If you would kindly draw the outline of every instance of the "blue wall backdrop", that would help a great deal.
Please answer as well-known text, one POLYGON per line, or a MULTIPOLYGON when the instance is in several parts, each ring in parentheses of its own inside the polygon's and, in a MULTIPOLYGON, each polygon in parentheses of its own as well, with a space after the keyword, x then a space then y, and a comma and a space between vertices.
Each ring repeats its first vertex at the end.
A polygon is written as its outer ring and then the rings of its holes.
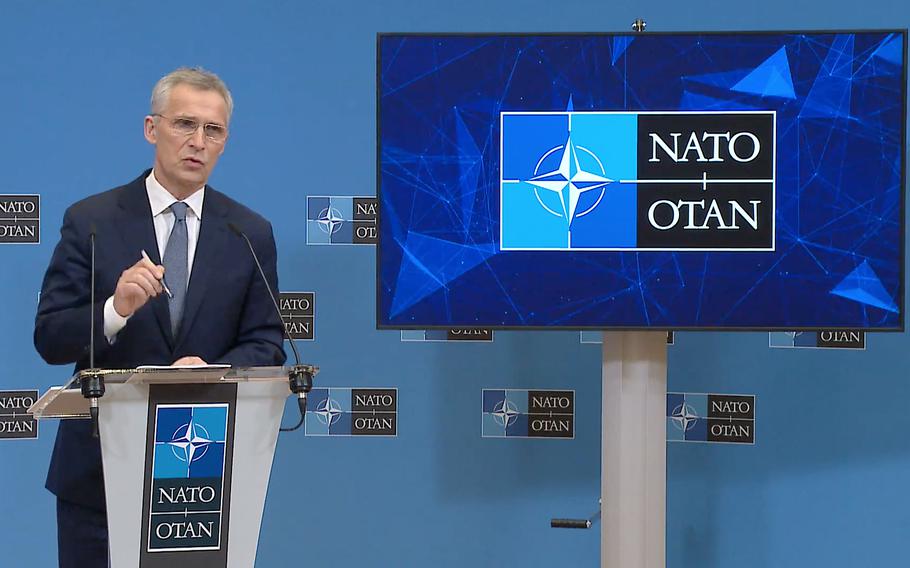
MULTIPOLYGON (((31 333, 39 287, 66 206, 82 197, 132 179, 151 163, 152 151, 140 134, 150 90, 156 79, 179 65, 202 65, 219 73, 233 89, 236 104, 231 140, 211 182, 272 220, 278 242, 281 289, 317 292, 316 342, 300 343, 305 359, 323 366, 319 386, 399 388, 398 438, 316 438, 293 434, 280 437, 263 523, 258 566, 479 567, 504 565, 578 567, 598 564, 599 534, 595 531, 557 531, 547 527, 550 516, 585 515, 596 507, 599 490, 600 400, 599 347, 581 344, 576 332, 497 332, 494 344, 408 343, 395 331, 375 331, 374 249, 305 245, 306 195, 373 195, 375 190, 375 34, 379 31, 624 31, 635 17, 645 17, 653 31, 908 27, 910 8, 904 0, 719 2, 597 2, 389 0, 381 3, 245 2, 72 3, 7 0, 0 10, 0 193, 41 194, 42 236, 40 245, 0 245, 0 360, 0 388, 44 388, 65 381, 71 369, 44 365, 32 348, 31 333), (481 388, 574 388, 577 418, 574 441, 481 439, 481 388)), ((767 333, 680 333, 669 353, 671 391, 757 394, 756 445, 668 445, 668 567, 892 566, 904 563, 910 526, 910 447, 905 434, 910 427, 907 334, 871 335, 865 351, 769 350, 767 333)), ((43 424, 38 441, 0 441, 0 566, 52 566, 55 558, 54 499, 42 487, 56 426, 43 424)))

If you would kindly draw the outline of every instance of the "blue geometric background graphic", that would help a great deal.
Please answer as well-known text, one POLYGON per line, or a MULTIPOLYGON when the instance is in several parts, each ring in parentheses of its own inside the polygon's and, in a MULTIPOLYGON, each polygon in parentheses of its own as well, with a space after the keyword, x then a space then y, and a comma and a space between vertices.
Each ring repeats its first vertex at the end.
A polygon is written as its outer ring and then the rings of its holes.
POLYGON ((855 270, 848 275, 843 280, 831 293, 861 303, 897 313, 898 308, 866 260, 864 260, 855 270))
MULTIPOLYGON (((905 105, 905 34, 885 32, 844 33, 664 34, 637 36, 591 35, 382 35, 379 47, 379 325, 385 327, 617 327, 797 329, 834 328, 899 329, 903 321, 903 173, 905 105), (564 249, 566 219, 544 211, 527 182, 542 155, 568 141, 565 122, 568 111, 775 111, 777 119, 775 251, 742 253, 501 250, 511 248, 564 249), (538 217, 522 225, 500 215, 516 204, 536 207, 538 217), (508 113, 544 113, 534 125, 520 124, 522 116, 508 113)), ((596 218, 597 209, 571 223, 573 246, 585 243, 584 221, 614 227, 613 220, 596 218)), ((539 191, 557 200, 547 207, 560 214, 563 206, 555 192, 539 191)), ((619 224, 612 240, 621 243, 628 225, 619 224)), ((553 166, 541 163, 537 174, 550 172, 553 166)), ((614 164, 603 163, 607 179, 614 164)), ((614 208, 635 207, 620 200, 614 208)), ((606 185, 604 199, 615 189, 606 185)))
POLYGON ((781 97, 791 99, 796 98, 790 70, 790 66, 785 47, 781 47, 776 53, 757 67, 730 89, 732 90, 767 97, 781 97))

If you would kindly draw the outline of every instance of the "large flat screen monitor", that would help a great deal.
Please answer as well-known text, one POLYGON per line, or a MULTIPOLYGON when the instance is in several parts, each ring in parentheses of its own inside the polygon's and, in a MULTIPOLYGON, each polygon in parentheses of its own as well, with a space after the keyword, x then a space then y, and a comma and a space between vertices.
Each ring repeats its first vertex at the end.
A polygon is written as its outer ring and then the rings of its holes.
POLYGON ((380 328, 638 328, 793 330, 834 328, 903 330, 907 30, 820 32, 580 34, 380 34, 378 41, 378 324, 380 328))

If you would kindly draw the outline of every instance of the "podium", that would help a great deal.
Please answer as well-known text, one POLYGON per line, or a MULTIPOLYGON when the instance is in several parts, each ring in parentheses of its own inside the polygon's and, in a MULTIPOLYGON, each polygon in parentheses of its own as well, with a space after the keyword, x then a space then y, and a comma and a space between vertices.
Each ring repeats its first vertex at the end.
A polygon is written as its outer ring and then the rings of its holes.
MULTIPOLYGON (((289 396, 288 369, 281 367, 232 368, 217 366, 199 367, 145 367, 123 370, 101 370, 107 391, 99 401, 99 425, 106 499, 111 566, 118 568, 160 568, 178 566, 205 568, 246 568, 254 566, 263 509, 285 399, 289 396)), ((89 419, 89 403, 77 388, 84 371, 61 387, 52 387, 28 411, 39 419, 89 419)), ((309 366, 315 376, 318 369, 309 366)))

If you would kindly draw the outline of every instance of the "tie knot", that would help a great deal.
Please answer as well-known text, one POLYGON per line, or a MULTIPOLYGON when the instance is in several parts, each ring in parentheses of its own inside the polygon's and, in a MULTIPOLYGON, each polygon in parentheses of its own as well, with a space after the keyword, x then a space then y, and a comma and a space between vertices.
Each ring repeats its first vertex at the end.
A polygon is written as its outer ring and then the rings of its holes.
POLYGON ((187 204, 181 201, 178 201, 173 203, 170 207, 175 217, 175 221, 181 221, 185 220, 187 212, 188 206, 187 204))

